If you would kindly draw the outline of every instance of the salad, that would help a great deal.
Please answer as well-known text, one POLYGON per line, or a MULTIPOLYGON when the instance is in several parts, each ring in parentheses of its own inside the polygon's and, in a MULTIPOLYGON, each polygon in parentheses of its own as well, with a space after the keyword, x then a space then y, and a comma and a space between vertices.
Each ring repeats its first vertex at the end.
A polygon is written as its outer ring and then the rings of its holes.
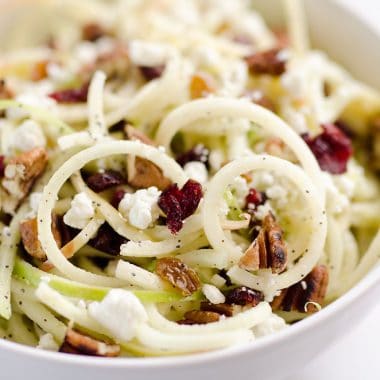
POLYGON ((41 15, 51 14, 51 20, 37 36, 16 25, 7 38, 8 48, 0 55, 0 338, 35 347, 65 353, 107 357, 180 355, 255 343, 255 339, 277 332, 323 309, 357 283, 377 262, 380 249, 380 189, 377 173, 380 168, 380 94, 358 81, 321 51, 310 49, 300 0, 285 0, 282 5, 288 21, 287 30, 271 30, 247 0, 144 0, 43 2, 37 6, 41 15))

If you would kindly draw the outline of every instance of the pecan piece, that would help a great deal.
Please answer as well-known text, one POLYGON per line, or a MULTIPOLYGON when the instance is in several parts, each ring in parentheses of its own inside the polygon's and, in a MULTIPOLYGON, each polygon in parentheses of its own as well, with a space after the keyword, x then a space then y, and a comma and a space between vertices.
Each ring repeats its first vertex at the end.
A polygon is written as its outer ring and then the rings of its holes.
MULTIPOLYGON (((38 238, 38 228, 37 217, 32 219, 25 220, 20 223, 20 229, 21 239, 24 247, 28 254, 37 259, 42 260, 46 260, 46 255, 42 248, 42 247, 38 238)), ((53 214, 52 217, 52 231, 53 235, 58 247, 62 247, 62 240, 61 233, 58 226, 59 221, 57 215, 53 214)))
POLYGON ((7 85, 5 80, 4 79, 0 79, 0 99, 8 99, 13 98, 14 94, 7 85))
POLYGON ((294 311, 313 313, 319 310, 315 304, 321 304, 326 294, 329 278, 328 269, 323 265, 318 265, 301 281, 286 289, 283 289, 279 296, 275 297, 271 304, 273 310, 294 311))
POLYGON ((219 304, 213 304, 207 301, 202 301, 200 307, 201 311, 208 311, 217 313, 221 315, 225 315, 225 316, 229 317, 234 315, 236 310, 234 305, 225 303, 219 304))
POLYGON ((190 87, 189 89, 191 98, 194 99, 205 97, 210 94, 216 91, 215 90, 215 89, 211 82, 211 78, 205 74, 203 73, 199 73, 193 75, 190 82, 190 87))
MULTIPOLYGON (((128 181, 130 185, 136 188, 147 188, 155 185, 158 189, 163 190, 172 184, 170 180, 164 176, 162 170, 157 165, 146 159, 139 157, 135 157, 128 155, 127 159, 128 181)), ((145 144, 155 146, 155 143, 148 137, 141 132, 129 125, 125 126, 125 134, 129 140, 140 141, 145 144)))
POLYGON ((287 263, 287 249, 284 241, 283 240, 283 233, 280 227, 276 222, 273 215, 270 211, 265 217, 261 228, 258 235, 245 252, 239 262, 239 266, 244 269, 252 271, 262 268, 271 268, 273 273, 280 273, 285 270, 287 263))
POLYGON ((28 194, 34 183, 44 170, 47 164, 47 153, 45 149, 41 148, 36 148, 23 153, 9 160, 4 170, 4 177, 2 180, 2 185, 8 194, 10 199, 6 202, 4 202, 3 207, 4 211, 8 213, 13 213, 21 200, 28 194))
POLYGON ((97 340, 76 331, 72 329, 68 329, 63 343, 60 348, 59 352, 92 356, 107 357, 117 357, 120 353, 120 346, 115 344, 108 344, 102 341, 97 340))
POLYGON ((172 257, 165 257, 157 260, 156 271, 157 275, 164 280, 168 282, 181 292, 185 296, 189 296, 200 288, 201 284, 200 280, 197 274, 193 269, 189 267, 179 259, 172 257))
POLYGON ((183 320, 178 322, 181 324, 205 324, 219 321, 220 317, 220 314, 216 312, 199 310, 193 310, 186 312, 184 316, 186 318, 183 320))
POLYGON ((86 24, 82 27, 82 40, 91 41, 89 42, 94 42, 108 34, 105 28, 101 25, 95 22, 91 22, 86 24))
POLYGON ((279 76, 286 71, 286 64, 287 60, 283 49, 274 48, 276 49, 273 49, 256 53, 245 58, 249 69, 252 74, 267 74, 273 76, 279 76))

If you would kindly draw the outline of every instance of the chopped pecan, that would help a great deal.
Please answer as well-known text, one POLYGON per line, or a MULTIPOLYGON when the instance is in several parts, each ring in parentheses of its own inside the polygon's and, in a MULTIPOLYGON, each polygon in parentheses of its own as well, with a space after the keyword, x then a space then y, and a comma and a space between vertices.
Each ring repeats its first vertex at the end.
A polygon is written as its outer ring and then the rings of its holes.
POLYGON ((210 94, 216 91, 209 76, 203 73, 196 73, 198 74, 194 74, 191 78, 190 85, 189 91, 190 89, 190 95, 192 99, 195 99, 205 97, 210 94))
POLYGON ((224 303, 220 304, 213 304, 207 301, 203 301, 202 303, 201 301, 200 309, 203 311, 208 311, 217 313, 221 315, 224 315, 229 317, 234 315, 235 313, 235 306, 231 304, 224 303))
POLYGON ((146 80, 148 81, 161 77, 165 69, 165 65, 159 65, 157 66, 140 66, 138 67, 140 71, 146 80))
MULTIPOLYGON (((46 255, 42 248, 42 247, 38 238, 38 227, 37 218, 32 219, 25 220, 20 223, 20 230, 21 238, 23 245, 25 249, 31 256, 40 260, 46 260, 46 255)), ((62 239, 60 230, 58 224, 58 219, 57 215, 53 214, 52 217, 52 231, 53 235, 58 247, 62 247, 62 239)))
POLYGON ((29 192, 37 178, 41 175, 45 168, 47 163, 47 152, 42 148, 36 148, 23 153, 9 160, 4 169, 4 177, 2 180, 2 185, 8 194, 10 203, 4 202, 3 207, 4 211, 12 214, 19 203, 29 192), (12 202, 12 207, 9 206, 12 202))
POLYGON ((199 310, 193 310, 186 312, 184 316, 186 318, 182 321, 180 321, 180 324, 192 324, 205 324, 219 321, 220 317, 220 314, 216 312, 199 310), (186 321, 186 323, 182 322, 186 321))
POLYGON ((329 275, 326 266, 322 265, 318 265, 302 280, 288 288, 281 291, 281 292, 271 303, 273 310, 294 311, 313 313, 319 310, 316 304, 320 305, 325 297, 329 279, 329 275))
POLYGON ((115 344, 109 344, 95 339, 78 332, 72 329, 68 329, 63 343, 60 348, 60 352, 75 354, 105 357, 117 357, 120 353, 120 346, 115 344))
POLYGON ((261 268, 271 268, 273 273, 280 273, 285 270, 287 263, 287 249, 284 241, 283 240, 283 233, 280 227, 276 222, 273 215, 270 211, 265 217, 261 228, 258 235, 248 248, 240 260, 239 265, 241 268, 252 271, 261 268))
POLYGON ((87 177, 85 181, 90 188, 97 193, 118 185, 120 185, 125 182, 123 176, 120 172, 113 170, 106 170, 103 172, 99 172, 91 175, 87 177))
MULTIPOLYGON (((133 157, 128 155, 127 159, 128 181, 130 185, 136 188, 147 188, 155 185, 158 189, 163 190, 172 184, 170 180, 164 176, 162 170, 157 165, 146 159, 139 157, 133 157)), ((128 139, 136 141, 140 141, 148 145, 154 146, 155 144, 152 140, 141 132, 129 125, 126 125, 125 132, 128 139)))
POLYGON ((181 291, 184 296, 189 296, 200 288, 201 284, 200 280, 197 274, 193 269, 189 267, 179 259, 172 257, 168 257, 164 258, 157 259, 156 271, 157 275, 163 279, 163 280, 167 281, 176 288, 181 291))
POLYGON ((250 306, 254 307, 264 300, 263 294, 259 291, 249 288, 245 286, 240 286, 233 289, 226 295, 226 304, 232 304, 243 306, 250 306))
POLYGON ((259 52, 245 58, 249 69, 252 74, 266 74, 274 76, 278 76, 284 73, 286 69, 286 65, 287 59, 283 49, 276 48, 270 50, 259 52))
POLYGON ((105 28, 101 25, 95 22, 91 22, 86 24, 82 27, 82 40, 91 41, 89 42, 94 42, 101 38, 102 37, 106 36, 108 33, 105 28))

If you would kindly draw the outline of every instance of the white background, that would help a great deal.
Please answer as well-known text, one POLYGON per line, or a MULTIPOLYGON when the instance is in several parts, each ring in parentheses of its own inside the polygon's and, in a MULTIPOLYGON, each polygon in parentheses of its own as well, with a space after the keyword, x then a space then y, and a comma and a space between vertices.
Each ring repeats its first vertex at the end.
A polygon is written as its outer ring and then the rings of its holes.
MULTIPOLYGON (((362 323, 358 326, 342 340, 328 350, 324 352, 309 364, 304 363, 300 363, 300 369, 306 364, 305 369, 287 380, 376 380, 380 379, 380 305, 370 313, 362 323)), ((336 0, 350 7, 363 17, 380 31, 380 0, 336 0)), ((366 314, 366 309, 362 311, 366 314)), ((380 65, 379 67, 379 76, 380 74, 380 65)))

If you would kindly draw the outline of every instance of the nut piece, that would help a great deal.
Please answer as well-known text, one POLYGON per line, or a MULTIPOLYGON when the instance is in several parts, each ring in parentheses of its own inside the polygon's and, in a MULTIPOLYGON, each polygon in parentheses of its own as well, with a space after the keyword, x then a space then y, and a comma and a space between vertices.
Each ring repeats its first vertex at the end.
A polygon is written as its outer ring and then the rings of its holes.
MULTIPOLYGON (((20 229, 21 239, 25 249, 31 256, 40 260, 46 260, 46 255, 38 239, 38 227, 37 218, 33 218, 20 222, 20 229)), ((60 231, 58 227, 58 218, 54 213, 52 219, 52 231, 53 235, 58 247, 62 247, 62 239, 60 231)))
POLYGON ((2 180, 2 185, 8 194, 11 202, 3 202, 3 210, 8 213, 13 213, 20 202, 29 192, 37 178, 41 175, 45 168, 47 163, 47 153, 45 149, 41 148, 36 148, 23 153, 11 159, 5 167, 4 173, 4 177, 2 180), (12 202, 13 204, 9 207, 12 202))
POLYGON ((273 273, 280 273, 285 270, 287 263, 287 249, 284 241, 283 240, 283 233, 280 227, 276 222, 273 215, 270 211, 264 218, 262 227, 256 239, 253 241, 239 261, 239 266, 243 269, 253 271, 262 268, 271 268, 273 273))
POLYGON ((236 309, 235 305, 225 303, 219 304, 213 304, 209 302, 205 301, 203 301, 202 303, 201 301, 200 309, 203 311, 208 311, 217 313, 221 315, 226 315, 224 316, 230 317, 234 315, 236 311, 235 309, 236 309))
POLYGON ((282 290, 279 296, 275 297, 271 305, 273 310, 293 311, 297 311, 305 313, 313 313, 318 311, 318 307, 314 304, 321 304, 325 296, 329 279, 329 275, 326 266, 322 265, 318 265, 301 281, 286 289, 282 290))
POLYGON ((180 324, 205 324, 219 321, 220 317, 220 314, 215 312, 209 311, 196 310, 192 310, 187 312, 184 314, 185 319, 178 322, 180 324))
POLYGON ((191 78, 190 85, 189 84, 190 88, 189 87, 191 99, 196 99, 204 97, 216 91, 214 87, 211 83, 211 78, 207 75, 203 73, 196 73, 198 74, 194 74, 191 78))
POLYGON ((245 58, 249 69, 252 74, 266 74, 274 76, 279 76, 286 71, 286 57, 283 49, 274 48, 270 50, 259 52, 245 58))
MULTIPOLYGON (((166 189, 172 182, 164 176, 162 170, 157 165, 146 159, 129 155, 127 157, 128 183, 135 188, 147 188, 153 186, 157 187, 160 191, 166 189)), ((155 146, 155 143, 148 137, 141 132, 129 125, 126 125, 125 129, 125 133, 128 139, 134 141, 140 141, 145 144, 155 146)))
POLYGON ((170 257, 166 257, 157 260, 156 271, 157 275, 164 280, 167 281, 176 288, 181 291, 184 296, 189 296, 200 288, 201 284, 200 280, 197 274, 194 270, 190 268, 180 260, 176 258, 170 257))
POLYGON ((120 353, 120 346, 115 344, 108 344, 104 342, 94 339, 88 336, 82 334, 72 329, 68 329, 63 343, 60 348, 60 352, 83 355, 106 357, 117 357, 120 353))

